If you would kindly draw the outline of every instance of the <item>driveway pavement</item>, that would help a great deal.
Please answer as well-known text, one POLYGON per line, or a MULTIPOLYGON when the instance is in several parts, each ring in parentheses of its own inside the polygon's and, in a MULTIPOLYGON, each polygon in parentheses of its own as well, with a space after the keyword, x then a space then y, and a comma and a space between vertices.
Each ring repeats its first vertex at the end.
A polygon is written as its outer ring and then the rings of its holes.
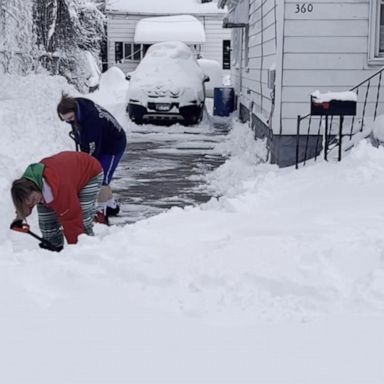
POLYGON ((145 125, 139 126, 131 124, 127 137, 127 150, 118 168, 112 187, 116 198, 121 202, 121 216, 113 219, 111 223, 130 223, 151 216, 175 206, 182 207, 206 202, 212 197, 205 185, 203 176, 222 164, 225 160, 225 156, 221 153, 218 145, 224 141, 230 126, 230 118, 218 120, 206 115, 202 122, 198 126, 190 127, 185 127, 179 124, 168 126, 145 125))

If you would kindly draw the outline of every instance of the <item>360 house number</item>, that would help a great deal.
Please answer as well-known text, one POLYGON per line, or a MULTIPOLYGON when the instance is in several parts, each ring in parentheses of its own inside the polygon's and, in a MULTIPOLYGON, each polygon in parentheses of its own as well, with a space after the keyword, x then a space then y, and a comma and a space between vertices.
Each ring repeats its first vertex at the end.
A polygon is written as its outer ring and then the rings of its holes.
POLYGON ((299 13, 303 14, 305 13, 309 13, 313 11, 313 4, 309 3, 304 3, 300 4, 296 3, 295 6, 295 13, 299 13))

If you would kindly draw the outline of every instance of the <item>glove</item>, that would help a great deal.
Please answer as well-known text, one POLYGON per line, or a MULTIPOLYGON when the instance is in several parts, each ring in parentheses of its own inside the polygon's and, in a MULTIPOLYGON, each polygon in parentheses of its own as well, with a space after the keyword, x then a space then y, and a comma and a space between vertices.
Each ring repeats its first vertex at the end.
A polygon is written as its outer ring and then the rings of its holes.
POLYGON ((11 224, 10 227, 11 230, 13 230, 21 232, 28 233, 30 229, 29 225, 21 219, 16 218, 11 224))
POLYGON ((60 252, 63 248, 63 246, 56 246, 48 242, 40 242, 39 245, 40 248, 55 252, 60 252))

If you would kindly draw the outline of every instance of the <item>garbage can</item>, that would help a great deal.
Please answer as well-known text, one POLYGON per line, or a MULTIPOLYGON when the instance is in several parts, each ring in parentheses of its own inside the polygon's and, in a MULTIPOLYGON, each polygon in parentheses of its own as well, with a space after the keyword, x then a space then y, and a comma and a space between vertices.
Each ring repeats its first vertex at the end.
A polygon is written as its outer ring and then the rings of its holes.
POLYGON ((234 88, 230 87, 219 87, 214 89, 214 102, 213 115, 220 116, 228 116, 234 111, 235 107, 235 97, 234 88))

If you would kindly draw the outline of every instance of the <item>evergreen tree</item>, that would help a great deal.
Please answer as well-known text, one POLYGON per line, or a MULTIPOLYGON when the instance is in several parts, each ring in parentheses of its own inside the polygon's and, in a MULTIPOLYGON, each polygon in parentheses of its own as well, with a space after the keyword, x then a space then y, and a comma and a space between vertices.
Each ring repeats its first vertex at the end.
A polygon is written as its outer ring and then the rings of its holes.
MULTIPOLYGON (((104 23, 105 19, 104 15, 98 8, 100 2, 89 0, 34 0, 33 16, 35 32, 40 53, 40 61, 44 67, 48 69, 52 74, 59 74, 64 76, 71 82, 76 85, 79 90, 85 90, 87 73, 86 72, 87 63, 85 55, 85 51, 89 52, 96 58, 100 56, 101 45, 105 35, 104 23)), ((105 5, 103 1, 101 6, 105 5)))
POLYGON ((102 43, 105 38, 105 18, 101 10, 105 10, 105 1, 89 0, 0 0, 0 72, 24 74, 37 69, 41 65, 52 74, 59 74, 64 76, 81 90, 85 90, 87 71, 87 57, 85 53, 90 53, 98 60, 102 43))
POLYGON ((32 0, 0 0, 0 71, 7 73, 27 73, 35 68, 35 40, 33 32, 32 15, 32 0))

